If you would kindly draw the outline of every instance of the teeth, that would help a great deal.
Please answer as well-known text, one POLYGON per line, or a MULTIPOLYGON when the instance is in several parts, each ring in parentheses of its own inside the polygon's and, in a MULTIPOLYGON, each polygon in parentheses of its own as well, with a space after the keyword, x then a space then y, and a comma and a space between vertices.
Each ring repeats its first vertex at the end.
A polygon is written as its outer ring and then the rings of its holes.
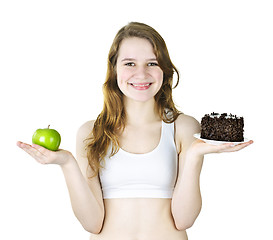
POLYGON ((144 86, 149 86, 150 84, 151 83, 145 84, 137 84, 131 83, 131 85, 139 87, 144 86))

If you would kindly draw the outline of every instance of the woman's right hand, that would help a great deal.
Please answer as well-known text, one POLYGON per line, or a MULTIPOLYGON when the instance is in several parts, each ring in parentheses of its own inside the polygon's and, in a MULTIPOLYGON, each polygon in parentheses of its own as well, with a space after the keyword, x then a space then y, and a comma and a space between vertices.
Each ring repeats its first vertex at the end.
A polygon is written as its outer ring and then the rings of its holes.
POLYGON ((41 146, 35 144, 29 145, 29 144, 18 141, 17 146, 19 147, 31 156, 38 162, 42 164, 56 164, 62 166, 63 166, 74 160, 74 158, 72 154, 68 151, 60 149, 60 150, 55 151, 51 151, 41 146))

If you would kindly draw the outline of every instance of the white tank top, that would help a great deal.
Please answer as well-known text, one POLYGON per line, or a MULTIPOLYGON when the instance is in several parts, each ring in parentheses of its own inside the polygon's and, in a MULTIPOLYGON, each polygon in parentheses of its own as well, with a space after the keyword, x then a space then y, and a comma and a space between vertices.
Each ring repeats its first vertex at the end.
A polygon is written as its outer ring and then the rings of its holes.
POLYGON ((113 156, 109 158, 109 153, 105 158, 105 167, 100 170, 99 175, 102 187, 103 197, 105 199, 118 198, 172 198, 173 190, 176 182, 177 174, 177 158, 178 156, 174 139, 174 123, 168 124, 162 121, 161 134, 160 142, 156 148, 149 153, 139 154, 135 154, 127 152, 120 148, 118 152, 113 156))

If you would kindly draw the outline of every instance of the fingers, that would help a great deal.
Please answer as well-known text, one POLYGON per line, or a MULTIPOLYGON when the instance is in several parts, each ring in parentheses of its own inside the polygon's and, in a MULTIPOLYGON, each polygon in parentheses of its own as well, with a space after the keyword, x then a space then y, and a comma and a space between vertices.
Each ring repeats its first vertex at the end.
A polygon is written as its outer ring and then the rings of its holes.
POLYGON ((248 146, 252 144, 254 142, 251 140, 245 143, 242 143, 234 146, 234 145, 232 146, 231 144, 230 148, 228 148, 223 152, 235 152, 243 149, 248 146))
POLYGON ((254 142, 251 140, 245 143, 237 144, 239 145, 234 145, 234 143, 227 143, 219 145, 217 145, 209 144, 205 142, 200 140, 196 140, 193 145, 194 146, 194 151, 195 151, 200 154, 206 154, 215 153, 234 152, 238 151, 248 146, 254 142))
POLYGON ((32 144, 34 145, 30 145, 19 141, 17 143, 18 148, 19 147, 27 153, 37 161, 42 164, 46 164, 47 154, 47 152, 48 150, 38 145, 32 144))
POLYGON ((235 152, 240 150, 248 146, 253 143, 252 139, 251 141, 249 141, 245 143, 238 144, 236 145, 232 143, 227 143, 216 146, 214 146, 215 151, 214 151, 215 153, 230 152, 235 152))

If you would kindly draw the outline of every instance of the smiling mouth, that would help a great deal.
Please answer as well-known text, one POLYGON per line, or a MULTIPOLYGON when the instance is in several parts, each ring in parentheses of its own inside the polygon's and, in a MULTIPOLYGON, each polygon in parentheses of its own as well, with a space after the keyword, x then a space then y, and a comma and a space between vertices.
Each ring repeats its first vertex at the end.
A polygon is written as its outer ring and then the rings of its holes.
POLYGON ((153 84, 151 83, 129 83, 134 89, 139 90, 146 90, 153 84))
POLYGON ((138 83, 128 83, 131 85, 137 87, 145 87, 150 85, 153 83, 142 83, 144 84, 138 83))

